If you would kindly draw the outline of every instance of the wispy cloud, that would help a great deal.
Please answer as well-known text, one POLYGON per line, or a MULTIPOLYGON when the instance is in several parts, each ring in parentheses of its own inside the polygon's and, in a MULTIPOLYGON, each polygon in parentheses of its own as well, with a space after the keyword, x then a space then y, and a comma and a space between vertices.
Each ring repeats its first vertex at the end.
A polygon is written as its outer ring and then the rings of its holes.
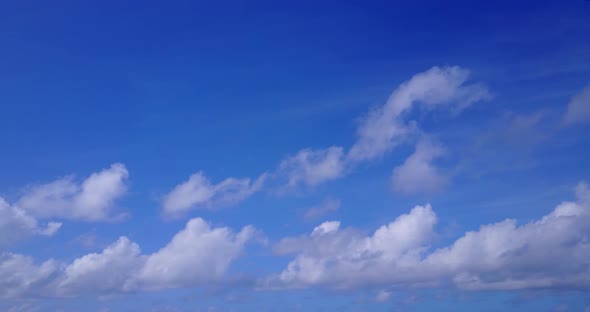
POLYGON ((327 198, 317 205, 311 207, 306 211, 303 218, 307 221, 315 220, 319 218, 323 217, 328 214, 337 211, 341 206, 341 200, 335 199, 327 198))

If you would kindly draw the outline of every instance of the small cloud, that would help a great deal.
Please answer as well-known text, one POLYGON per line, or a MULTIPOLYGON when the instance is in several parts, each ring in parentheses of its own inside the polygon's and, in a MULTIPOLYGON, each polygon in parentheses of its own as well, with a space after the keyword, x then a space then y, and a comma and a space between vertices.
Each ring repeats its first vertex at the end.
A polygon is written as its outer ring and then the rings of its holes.
POLYGON ((380 290, 377 294, 375 298, 376 301, 379 302, 383 302, 388 301, 391 297, 391 292, 389 291, 384 290, 380 290))
POLYGON ((341 206, 341 201, 337 199, 332 199, 328 198, 319 204, 311 207, 305 212, 304 217, 305 221, 311 221, 322 217, 330 213, 338 210, 341 206))
POLYGON ((263 174, 253 182, 250 178, 240 179, 230 177, 214 185, 202 172, 198 172, 190 176, 188 180, 178 185, 164 197, 163 208, 166 215, 174 217, 181 215, 193 209, 200 208, 207 208, 212 209, 239 203, 249 197, 256 192, 260 191, 266 179, 266 174, 263 174))
POLYGON ((590 121, 590 84, 577 94, 573 96, 567 106, 566 112, 563 117, 563 123, 566 125, 570 125, 588 122, 590 121))
POLYGON ((308 149, 304 149, 300 151, 295 155, 289 157, 282 161, 279 167, 279 172, 287 178, 287 188, 293 188, 301 185, 312 186, 318 185, 324 182, 341 177, 344 173, 346 168, 344 160, 344 152, 342 147, 333 146, 326 149, 320 149, 316 150, 308 149))
POLYGON ((47 227, 39 231, 39 234, 47 236, 51 236, 55 234, 61 227, 62 225, 62 223, 58 222, 49 222, 47 225, 47 227))

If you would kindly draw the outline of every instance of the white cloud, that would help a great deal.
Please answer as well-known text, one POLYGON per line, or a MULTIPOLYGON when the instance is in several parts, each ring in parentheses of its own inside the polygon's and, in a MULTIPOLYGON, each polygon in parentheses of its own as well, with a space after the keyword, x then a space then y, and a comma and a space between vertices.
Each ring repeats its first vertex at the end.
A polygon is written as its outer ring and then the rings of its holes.
POLYGON ((580 183, 577 188, 578 202, 565 202, 559 205, 550 213, 539 220, 519 226, 515 220, 509 219, 493 224, 483 226, 477 231, 467 233, 451 246, 437 250, 424 262, 434 268, 452 273, 454 281, 460 288, 475 289, 506 289, 560 287, 590 288, 590 224, 590 192, 586 184, 580 183))
POLYGON ((209 224, 197 217, 188 222, 185 229, 179 232, 168 245, 148 257, 138 276, 144 288, 156 289, 195 286, 219 280, 226 271, 229 265, 241 252, 245 243, 252 238, 255 229, 250 226, 245 227, 239 232, 235 234, 229 229, 224 227, 218 228, 211 228, 209 224))
POLYGON ((71 177, 66 177, 47 184, 30 187, 15 205, 38 218, 49 218, 54 217, 66 219, 74 219, 90 221, 102 221, 114 219, 121 216, 113 216, 112 212, 116 200, 125 194, 126 190, 125 181, 128 177, 128 172, 123 164, 115 163, 109 168, 93 174, 79 184, 71 177))
POLYGON ((314 229, 311 234, 311 236, 318 236, 326 234, 337 231, 338 230, 340 226, 340 222, 338 221, 326 221, 318 226, 314 228, 314 229))
POLYGON ((37 266, 31 257, 10 253, 0 253, 0 298, 10 298, 29 295, 32 292, 41 289, 45 286, 56 271, 57 265, 53 260, 49 260, 37 266))
POLYGON ((299 151, 296 155, 289 157, 281 162, 278 170, 288 178, 287 187, 294 187, 302 184, 310 186, 316 185, 326 181, 332 180, 340 177, 344 174, 345 168, 343 149, 340 147, 333 146, 326 149, 318 150, 306 149, 299 151))
POLYGON ((389 272, 397 271, 402 272, 409 266, 418 261, 428 239, 433 235, 432 229, 437 220, 434 213, 429 206, 416 206, 409 214, 401 215, 394 221, 377 229, 371 236, 366 236, 359 232, 351 229, 340 230, 337 222, 325 223, 316 228, 310 236, 306 237, 283 239, 274 249, 281 254, 297 252, 297 256, 278 277, 281 282, 291 286, 297 286, 301 287, 317 284, 333 285, 337 287, 350 287, 381 279, 389 272))
POLYGON ((279 172, 288 177, 287 188, 302 185, 312 186, 344 176, 347 171, 362 162, 376 159, 391 151, 395 146, 403 142, 416 133, 416 122, 406 120, 406 114, 415 106, 419 106, 428 111, 441 107, 449 108, 453 113, 457 113, 473 103, 490 99, 491 97, 486 87, 479 84, 466 84, 469 77, 469 71, 457 66, 450 67, 434 67, 424 72, 414 75, 410 80, 403 83, 395 90, 385 104, 370 111, 362 120, 357 130, 357 140, 346 154, 342 147, 334 146, 327 149, 305 149, 282 161, 279 167, 279 172))
POLYGON ((45 227, 40 227, 37 220, 31 216, 27 214, 27 212, 17 207, 9 205, 4 199, 0 197, 0 250, 10 246, 33 235, 40 235, 51 236, 58 231, 62 224, 57 222, 48 222, 45 227))
POLYGON ((438 219, 429 206, 418 206, 389 224, 381 227, 368 237, 354 228, 341 230, 338 226, 329 226, 329 231, 316 230, 309 236, 282 239, 275 247, 275 252, 282 254, 295 253, 295 257, 281 273, 267 281, 270 287, 303 287, 318 285, 340 288, 345 287, 375 286, 424 287, 453 283, 459 288, 473 290, 490 289, 569 288, 590 289, 590 193, 587 184, 580 183, 577 189, 577 201, 561 203, 550 213, 538 220, 520 225, 512 219, 481 226, 479 230, 467 232, 449 246, 433 250, 434 226, 438 219))
POLYGON ((375 300, 378 302, 383 302, 388 301, 391 297, 391 292, 389 291, 384 290, 380 290, 377 294, 375 300))
POLYGON ((569 125, 578 123, 582 123, 590 121, 590 85, 589 85, 573 97, 568 104, 563 120, 564 123, 569 125))
POLYGON ((261 189, 266 178, 265 173, 253 182, 249 178, 243 179, 228 178, 217 184, 213 184, 204 176, 201 171, 190 176, 188 180, 178 185, 169 193, 165 196, 163 204, 164 212, 170 216, 176 216, 181 215, 192 209, 199 208, 208 208, 212 209, 228 205, 232 205, 242 201, 261 189))
POLYGON ((100 253, 92 253, 76 259, 69 265, 65 268, 62 279, 57 284, 56 289, 58 293, 66 294, 73 293, 127 291, 136 288, 136 277, 138 272, 145 261, 145 256, 142 256, 139 246, 135 243, 131 242, 127 237, 121 237, 114 243, 106 248, 100 253))
POLYGON ((448 182, 448 177, 442 174, 431 162, 444 154, 444 150, 441 146, 437 145, 430 141, 423 139, 417 145, 414 153, 406 159, 404 163, 393 170, 392 179, 392 185, 394 191, 408 194, 425 193, 435 192, 443 188, 448 182))
POLYGON ((226 227, 212 227, 202 219, 196 218, 188 221, 185 228, 177 233, 169 243, 157 252, 150 254, 142 254, 139 246, 126 237, 122 237, 99 253, 91 253, 76 259, 68 265, 58 263, 53 259, 36 266, 30 257, 8 253, 0 254, 0 298, 11 298, 29 295, 64 296, 73 296, 85 294, 108 294, 122 292, 187 287, 212 284, 221 281, 229 266, 242 252, 245 245, 255 235, 255 228, 247 226, 237 233, 226 227))
POLYGON ((400 85, 393 93, 384 105, 370 112, 360 125, 357 131, 358 139, 351 149, 347 157, 352 161, 370 160, 381 156, 405 139, 412 129, 403 119, 403 114, 411 110, 414 105, 422 105, 425 109, 430 110, 440 106, 446 106, 457 112, 461 110, 475 102, 489 99, 490 95, 486 87, 478 84, 465 85, 469 76, 469 70, 455 66, 451 67, 434 67, 424 72, 415 75, 408 81, 400 85))
POLYGON ((341 201, 336 199, 331 199, 327 198, 319 204, 309 208, 304 215, 304 219, 308 221, 322 217, 327 214, 331 212, 337 211, 341 205, 341 201))

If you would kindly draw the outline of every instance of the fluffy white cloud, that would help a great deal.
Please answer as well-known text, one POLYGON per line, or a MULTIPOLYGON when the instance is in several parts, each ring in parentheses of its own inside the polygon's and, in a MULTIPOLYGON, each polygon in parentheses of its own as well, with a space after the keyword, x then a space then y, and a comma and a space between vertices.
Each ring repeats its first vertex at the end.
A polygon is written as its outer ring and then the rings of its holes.
POLYGON ((305 220, 311 220, 319 218, 331 212, 337 211, 341 205, 341 201, 336 199, 331 199, 327 198, 319 204, 311 207, 305 212, 304 217, 305 220))
POLYGON ((586 288, 590 287, 590 191, 586 184, 580 183, 576 190, 578 202, 565 202, 559 205, 550 213, 539 220, 519 226, 515 220, 509 219, 493 224, 483 226, 477 231, 467 233, 451 246, 437 250, 425 260, 425 264, 440 271, 452 274, 454 282, 460 287, 470 289, 505 289, 563 287, 586 288))
POLYGON ((433 234, 433 227, 437 220, 436 216, 429 205, 415 207, 410 213, 402 215, 392 222, 377 229, 372 235, 368 236, 351 229, 339 230, 339 222, 327 222, 315 228, 311 235, 307 237, 291 238, 283 239, 274 249, 281 254, 297 252, 297 256, 278 277, 281 282, 291 286, 305 286, 317 284, 335 285, 337 287, 349 287, 381 280, 392 272, 397 272, 408 277, 409 272, 404 272, 408 267, 420 260, 420 256, 428 240, 433 234))
POLYGON ((342 147, 333 146, 326 149, 318 150, 306 149, 299 151, 296 155, 289 157, 281 162, 278 170, 288 178, 287 187, 294 187, 302 184, 310 186, 316 185, 326 181, 335 179, 343 175, 345 170, 344 155, 342 147))
POLYGON ((145 290, 154 290, 202 285, 220 281, 230 265, 242 252, 245 245, 255 235, 255 228, 247 226, 237 233, 226 227, 212 227, 202 219, 196 218, 188 221, 185 228, 176 234, 168 244, 154 254, 142 254, 139 246, 126 237, 122 237, 99 253, 92 253, 76 259, 68 265, 60 264, 51 259, 39 265, 34 264, 31 258, 26 256, 6 253, 0 255, 0 298, 8 298, 29 295, 66 296, 80 295, 85 293, 100 294, 145 290))
POLYGON ((590 86, 589 85, 572 98, 568 104, 563 120, 565 124, 573 124, 586 122, 590 121, 590 86))
POLYGON ((434 226, 438 219, 429 206, 418 206, 389 224, 381 227, 369 236, 352 229, 340 230, 338 222, 325 223, 316 228, 311 235, 284 239, 275 246, 275 251, 280 254, 296 253, 295 257, 281 273, 267 281, 271 286, 302 287, 314 285, 326 285, 331 287, 388 286, 431 286, 453 283, 462 289, 516 289, 539 288, 567 288, 590 289, 590 210, 590 190, 586 184, 581 183, 577 188, 577 202, 563 202, 541 219, 520 225, 515 220, 509 219, 497 223, 481 226, 479 230, 468 232, 447 247, 432 250, 432 239, 435 235, 434 226))
POLYGON ((106 248, 100 253, 92 253, 76 259, 69 265, 65 269, 62 277, 56 285, 56 292, 63 294, 91 292, 99 292, 128 291, 136 288, 136 276, 145 261, 145 256, 142 256, 139 246, 135 243, 131 242, 127 237, 121 237, 114 243, 106 248))
POLYGON ((0 298, 9 298, 29 295, 44 288, 56 271, 57 267, 56 263, 52 260, 47 261, 39 265, 35 264, 31 257, 9 253, 2 253, 0 256, 0 298))
POLYGON ((37 220, 31 216, 27 214, 27 212, 17 207, 9 205, 4 199, 0 197, 0 250, 12 245, 33 235, 41 235, 50 236, 58 231, 62 224, 57 222, 49 222, 44 227, 40 227, 37 220))
POLYGON ((111 220, 121 216, 113 216, 112 212, 116 200, 126 193, 125 181, 128 177, 128 172, 123 164, 115 163, 109 168, 93 174, 79 184, 71 177, 66 177, 47 184, 30 187, 15 205, 38 218, 49 218, 53 217, 91 221, 98 221, 111 220))
POLYGON ((357 131, 358 139, 351 149, 347 157, 354 161, 370 160, 381 156, 392 149, 396 145, 405 139, 412 129, 403 119, 403 114, 411 110, 414 105, 419 105, 429 110, 441 106, 446 106, 457 112, 461 110, 475 102, 490 99, 490 94, 484 86, 477 84, 466 85, 469 75, 469 70, 454 66, 452 67, 434 67, 424 72, 415 75, 408 81, 403 83, 395 90, 386 103, 370 112, 360 125, 357 131))
POLYGON ((188 222, 185 229, 179 232, 168 245, 148 257, 138 276, 143 288, 156 289, 193 286, 215 281, 222 277, 229 265, 241 252, 245 243, 253 237, 254 227, 246 226, 239 232, 234 234, 231 230, 225 227, 217 228, 211 228, 209 224, 197 217, 188 222))
POLYGON ((190 176, 188 180, 178 185, 169 193, 165 196, 163 204, 164 212, 170 216, 176 216, 181 215, 192 209, 199 208, 216 208, 221 206, 232 205, 244 200, 261 189, 266 178, 265 173, 254 181, 247 178, 243 179, 228 178, 217 184, 213 184, 204 176, 201 171, 190 176))
POLYGON ((448 183, 448 177, 442 174, 431 162, 444 154, 444 150, 441 146, 437 145, 430 141, 426 140, 422 140, 417 145, 414 153, 406 159, 404 163, 393 170, 392 179, 393 191, 409 194, 434 192, 443 188, 448 183))

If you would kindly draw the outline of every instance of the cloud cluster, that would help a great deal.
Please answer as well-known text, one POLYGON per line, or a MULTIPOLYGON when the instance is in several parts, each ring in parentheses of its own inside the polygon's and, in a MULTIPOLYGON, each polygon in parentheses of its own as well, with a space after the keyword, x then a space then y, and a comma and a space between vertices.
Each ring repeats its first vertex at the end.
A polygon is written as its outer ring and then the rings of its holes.
MULTIPOLYGON (((409 113, 417 106, 426 112, 445 107, 455 114, 476 102, 488 100, 491 96, 486 87, 480 84, 467 84, 470 73, 466 69, 456 66, 451 67, 434 67, 424 72, 415 75, 396 89, 385 104, 370 111, 362 120, 357 129, 357 140, 345 154, 343 147, 333 146, 327 149, 305 149, 283 161, 279 167, 279 173, 286 177, 288 187, 305 186, 312 186, 341 177, 350 169, 363 162, 380 158, 397 146, 417 133, 416 122, 406 120, 409 113)), ((393 177, 395 184, 399 179, 402 184, 412 176, 419 175, 421 181, 408 181, 414 185, 406 187, 396 185, 393 190, 404 192, 428 192, 444 184, 444 177, 438 174, 430 161, 440 154, 432 147, 428 148, 425 144, 418 144, 417 152, 409 158, 400 170, 401 172, 393 177)))
POLYGON ((91 221, 107 221, 122 217, 122 215, 113 215, 112 211, 115 207, 115 201, 125 194, 127 188, 125 182, 129 174, 124 164, 117 163, 102 171, 92 174, 79 184, 72 176, 65 177, 49 183, 30 187, 20 199, 14 205, 38 218, 55 218, 91 221))
POLYGON ((0 251, 6 248, 33 235, 53 236, 61 227, 63 223, 54 221, 44 222, 39 221, 45 219, 63 219, 93 221, 103 221, 112 220, 121 217, 112 215, 116 200, 124 194, 126 190, 125 181, 129 175, 123 164, 113 164, 111 167, 91 175, 79 184, 70 176, 45 184, 32 186, 26 189, 21 197, 15 203, 10 204, 4 199, 0 197, 0 251))
POLYGON ((343 148, 333 146, 323 150, 316 150, 306 149, 299 151, 296 155, 289 157, 282 161, 279 167, 279 172, 287 176, 287 187, 294 187, 302 184, 312 186, 341 177, 344 174, 345 168, 343 148))
POLYGON ((449 108, 452 112, 457 113, 476 102, 490 99, 490 94, 486 87, 480 84, 466 84, 470 74, 468 70, 457 66, 445 67, 435 67, 415 75, 411 79, 401 84, 392 94, 386 103, 370 112, 364 119, 357 131, 357 140, 351 148, 349 152, 348 158, 354 161, 359 161, 375 159, 383 155, 405 139, 408 134, 412 132, 412 127, 404 119, 404 114, 412 110, 414 106, 419 106, 427 111, 442 107, 449 108))
POLYGON ((326 222, 315 228, 310 235, 283 239, 274 247, 277 254, 296 254, 294 258, 281 273, 267 281, 267 287, 307 287, 317 285, 339 288, 370 286, 401 287, 436 286, 451 283, 459 288, 472 290, 487 289, 571 288, 580 289, 590 289, 590 190, 586 184, 580 183, 576 189, 577 201, 561 203, 551 212, 538 220, 521 225, 512 219, 481 226, 478 230, 467 232, 448 247, 433 248, 434 227, 437 222, 437 216, 429 205, 415 207, 409 213, 401 215, 392 222, 379 228, 371 236, 354 229, 340 229, 340 223, 336 221, 326 222))
POLYGON ((26 256, 17 254, 0 252, 0 298, 9 298, 29 296, 33 296, 37 294, 38 290, 43 288, 52 278, 57 268, 57 263, 51 259, 38 265, 34 263, 33 258, 26 256))
POLYGON ((0 298, 11 298, 29 295, 60 296, 80 295, 85 293, 105 294, 143 290, 156 290, 172 288, 197 286, 216 282, 222 279, 229 266, 241 253, 245 244, 255 235, 255 228, 247 226, 237 233, 226 227, 213 228, 199 217, 188 221, 185 228, 176 234, 168 244, 153 254, 142 254, 139 246, 126 237, 122 237, 99 253, 94 253, 83 256, 66 265, 51 259, 37 266, 30 257, 9 253, 0 254, 0 298))
POLYGON ((31 216, 25 211, 17 207, 9 205, 4 199, 0 197, 0 250, 1 250, 29 237, 35 235, 41 235, 50 236, 56 233, 62 225, 60 222, 48 222, 44 227, 40 227, 38 220, 31 216))
MULTIPOLYGON (((480 84, 468 84, 469 70, 457 66, 435 67, 415 75, 409 80, 401 84, 392 94, 385 104, 370 111, 362 120, 357 129, 357 140, 348 151, 339 146, 315 149, 306 148, 282 160, 273 176, 285 181, 280 189, 290 189, 302 187, 311 187, 343 176, 358 164, 381 157, 416 133, 416 123, 407 120, 406 115, 415 107, 419 107, 426 111, 431 111, 443 106, 455 114, 476 102, 488 100, 491 96, 486 87, 480 84)), ((196 173, 187 181, 175 187, 165 198, 163 205, 165 213, 178 213, 199 207, 215 207, 238 203, 259 189, 260 185, 247 179, 238 180, 230 178, 219 184, 213 185, 200 173, 196 173), (220 189, 223 183, 236 185, 232 191, 220 189), (222 200, 228 196, 236 198, 232 200, 222 200), (214 196, 222 199, 215 201, 214 196)), ((443 183, 443 177, 437 174, 432 164, 426 164, 428 172, 424 172, 424 166, 430 159, 417 159, 415 155, 403 169, 403 175, 414 175, 413 169, 422 170, 420 183, 413 182, 412 192, 429 192, 433 188, 440 187, 443 183), (416 160, 421 163, 415 165, 416 160)), ((405 192, 406 188, 401 187, 401 191, 405 192)))
POLYGON ((190 176, 188 180, 178 185, 165 196, 163 203, 164 213, 169 216, 177 216, 182 215, 193 209, 200 208, 207 208, 211 209, 223 206, 235 204, 242 201, 261 189, 266 178, 265 173, 252 182, 249 178, 242 179, 228 178, 217 184, 211 183, 209 179, 204 176, 201 171, 190 176))

